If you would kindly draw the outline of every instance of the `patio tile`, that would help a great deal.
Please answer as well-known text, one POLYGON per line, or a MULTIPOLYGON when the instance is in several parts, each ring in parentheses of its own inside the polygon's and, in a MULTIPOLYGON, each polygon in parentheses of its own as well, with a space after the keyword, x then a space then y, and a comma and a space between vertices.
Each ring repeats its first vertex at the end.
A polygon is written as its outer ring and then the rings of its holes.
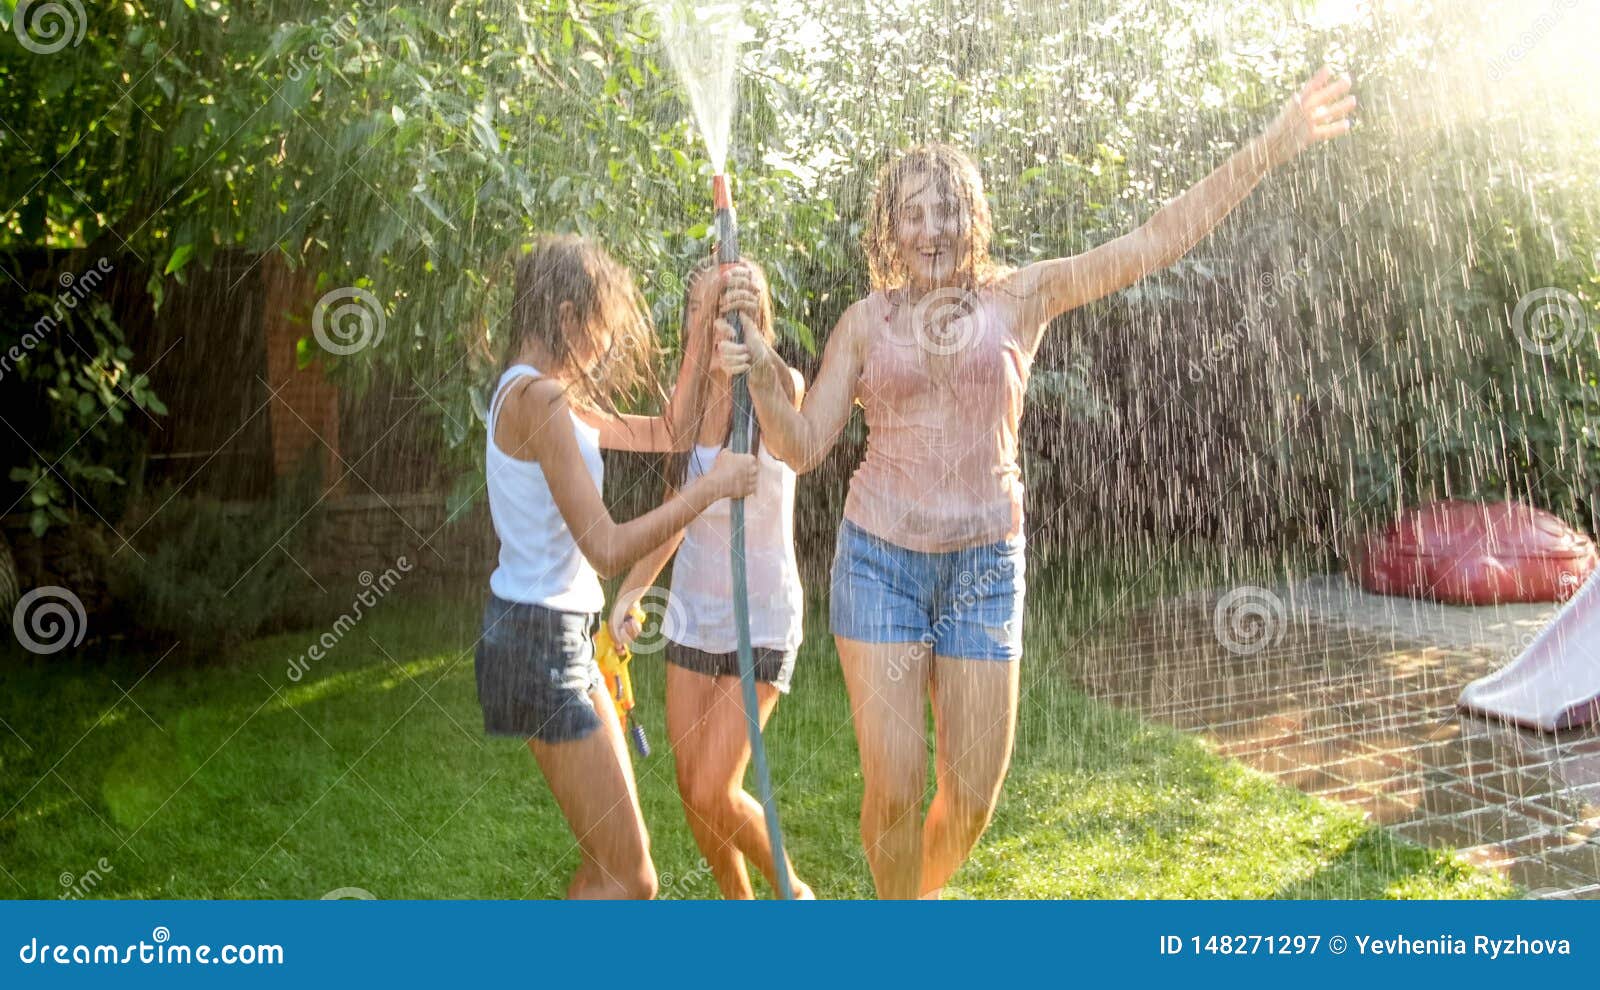
POLYGON ((1584 877, 1591 883, 1600 882, 1600 846, 1592 843, 1583 843, 1545 852, 1542 857, 1546 862, 1584 877))
MULTIPOLYGON (((1503 648, 1470 646, 1504 625, 1483 610, 1451 609, 1426 603, 1373 602, 1322 578, 1318 594, 1295 606, 1281 642, 1252 656, 1236 656, 1221 648, 1212 629, 1212 604, 1194 599, 1165 603, 1130 618, 1121 638, 1110 634, 1075 659, 1076 681, 1090 694, 1201 736, 1214 749, 1286 784, 1357 809, 1369 820, 1425 845, 1456 849, 1472 861, 1501 871, 1533 891, 1589 896, 1600 891, 1600 841, 1600 790, 1600 729, 1542 735, 1459 713, 1454 705, 1463 684, 1504 664, 1503 648), (1383 628, 1361 627, 1379 613, 1409 630, 1412 641, 1383 628), (1415 641, 1422 634, 1442 636, 1437 646, 1415 641), (1336 621, 1322 621, 1324 606, 1338 613, 1336 621)), ((1537 623, 1537 608, 1518 620, 1537 623)))
POLYGON ((1552 893, 1576 890, 1590 886, 1593 881, 1536 857, 1514 862, 1506 868, 1505 875, 1513 882, 1533 893, 1552 893))

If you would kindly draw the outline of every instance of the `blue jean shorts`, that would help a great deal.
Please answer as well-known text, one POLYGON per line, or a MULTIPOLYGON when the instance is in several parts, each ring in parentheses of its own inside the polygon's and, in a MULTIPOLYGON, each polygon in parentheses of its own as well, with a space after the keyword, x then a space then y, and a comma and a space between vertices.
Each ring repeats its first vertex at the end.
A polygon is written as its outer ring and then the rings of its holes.
POLYGON ((584 739, 601 725, 589 692, 603 688, 604 681, 595 659, 591 636, 598 618, 592 614, 555 611, 539 605, 509 602, 491 594, 484 612, 483 629, 475 651, 475 674, 486 734, 555 743, 584 739))
POLYGON ((1025 585, 1023 537, 946 552, 931 553, 909 550, 872 535, 845 519, 839 529, 831 580, 830 625, 833 635, 868 643, 920 643, 931 646, 934 655, 951 658, 1010 661, 1021 657, 1025 585))

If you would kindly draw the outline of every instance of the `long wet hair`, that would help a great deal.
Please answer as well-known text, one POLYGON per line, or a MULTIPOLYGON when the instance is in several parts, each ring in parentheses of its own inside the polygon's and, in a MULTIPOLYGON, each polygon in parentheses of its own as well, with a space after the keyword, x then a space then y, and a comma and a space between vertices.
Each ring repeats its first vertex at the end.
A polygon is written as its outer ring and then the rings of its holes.
POLYGON ((880 169, 863 242, 873 290, 901 289, 908 282, 908 273, 900 255, 896 229, 899 206, 906 190, 931 180, 944 198, 960 205, 961 228, 959 233, 966 246, 958 276, 960 284, 973 289, 991 282, 998 272, 991 255, 992 218, 978 168, 966 153, 948 144, 930 143, 914 147, 887 161, 880 169))
POLYGON ((519 255, 514 262, 514 294, 509 319, 509 330, 502 351, 501 372, 512 364, 530 340, 539 342, 556 364, 540 371, 561 374, 567 383, 567 394, 572 404, 606 414, 616 413, 616 400, 645 388, 661 392, 653 370, 657 347, 648 312, 631 272, 594 241, 574 235, 549 235, 540 238, 528 252, 519 255), (572 340, 561 330, 560 311, 562 303, 570 304, 584 340, 572 340), (611 332, 611 346, 584 366, 577 354, 594 354, 605 331, 611 332))
MULTIPOLYGON (((679 490, 686 484, 693 444, 698 444, 700 434, 709 413, 711 370, 718 354, 714 324, 716 313, 711 318, 713 329, 708 333, 691 336, 691 307, 701 280, 713 276, 716 270, 714 256, 699 262, 686 278, 681 327, 682 345, 682 362, 697 362, 701 373, 696 376, 692 394, 684 397, 674 396, 674 401, 688 401, 691 412, 686 430, 690 448, 666 454, 662 475, 671 491, 679 490)), ((769 344, 775 344, 770 292, 759 292, 762 314, 759 331, 769 344)), ((792 399, 793 383, 785 375, 783 386, 792 399)), ((756 262, 746 258, 744 262, 759 271, 764 282, 765 275, 756 262)), ((731 433, 731 419, 723 443, 731 433)), ((712 306, 718 302, 713 296, 712 306)))

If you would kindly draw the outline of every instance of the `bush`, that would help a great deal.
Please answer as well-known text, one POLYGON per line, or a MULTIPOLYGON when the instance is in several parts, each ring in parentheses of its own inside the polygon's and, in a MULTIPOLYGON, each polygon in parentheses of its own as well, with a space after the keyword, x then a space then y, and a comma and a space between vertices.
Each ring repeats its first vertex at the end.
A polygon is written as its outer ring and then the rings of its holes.
POLYGON ((226 505, 213 500, 157 497, 149 510, 130 518, 127 528, 137 553, 127 550, 117 556, 112 577, 113 591, 131 625, 155 640, 170 641, 187 655, 219 654, 286 620, 307 579, 294 559, 303 556, 306 535, 314 526, 312 499, 298 492, 251 505, 226 505))

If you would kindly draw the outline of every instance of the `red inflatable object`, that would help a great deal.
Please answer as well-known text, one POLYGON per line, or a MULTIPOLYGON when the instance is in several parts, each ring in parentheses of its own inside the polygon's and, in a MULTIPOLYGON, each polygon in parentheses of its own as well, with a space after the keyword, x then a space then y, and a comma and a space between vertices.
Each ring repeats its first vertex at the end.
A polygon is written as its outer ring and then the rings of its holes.
POLYGON ((1461 501, 1439 501, 1406 511, 1393 525, 1369 535, 1354 569, 1362 588, 1380 594, 1434 599, 1445 603, 1477 605, 1513 602, 1555 602, 1569 600, 1600 563, 1594 542, 1549 513, 1517 502, 1487 504, 1461 501))

